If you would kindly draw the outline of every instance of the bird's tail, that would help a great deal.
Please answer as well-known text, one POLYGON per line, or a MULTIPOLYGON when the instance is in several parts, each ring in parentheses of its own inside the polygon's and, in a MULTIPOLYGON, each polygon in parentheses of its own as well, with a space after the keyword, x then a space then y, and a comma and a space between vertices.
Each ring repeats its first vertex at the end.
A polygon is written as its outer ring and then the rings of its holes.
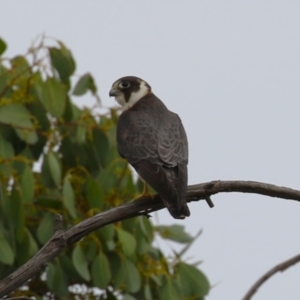
POLYGON ((169 167, 163 166, 159 164, 154 164, 147 160, 142 160, 137 163, 132 165, 137 171, 140 176, 159 194, 170 213, 174 218, 179 219, 183 219, 191 215, 188 207, 186 203, 187 179, 187 167, 186 163, 180 163, 175 167, 169 167))
POLYGON ((187 204, 185 203, 186 202, 182 203, 181 207, 178 207, 177 203, 172 203, 163 199, 162 199, 165 205, 170 213, 173 217, 173 218, 178 219, 186 219, 184 218, 190 216, 190 211, 187 204))

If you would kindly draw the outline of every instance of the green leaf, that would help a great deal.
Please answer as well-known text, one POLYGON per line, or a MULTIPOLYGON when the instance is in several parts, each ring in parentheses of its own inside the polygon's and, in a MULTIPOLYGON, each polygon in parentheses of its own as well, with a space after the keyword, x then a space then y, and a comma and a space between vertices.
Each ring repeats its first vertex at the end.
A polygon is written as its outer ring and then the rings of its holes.
POLYGON ((59 259, 59 264, 64 271, 65 274, 69 281, 75 282, 79 282, 83 280, 76 270, 72 261, 70 257, 66 255, 61 255, 57 258, 59 259))
POLYGON ((115 234, 115 226, 113 224, 109 224, 101 228, 97 231, 103 239, 103 241, 108 240, 110 240, 114 238, 115 234))
POLYGON ((125 294, 124 300, 135 300, 137 299, 129 294, 125 294))
POLYGON ((63 271, 59 266, 55 265, 52 263, 50 263, 47 269, 47 284, 53 293, 58 296, 63 297, 67 297, 69 293, 68 290, 68 285, 63 271))
POLYGON ((46 208, 50 208, 55 210, 59 210, 63 209, 63 204, 60 198, 60 195, 57 196, 53 195, 42 195, 38 197, 37 197, 35 202, 38 206, 42 206, 46 208))
POLYGON ((84 162, 83 162, 85 158, 82 149, 78 144, 72 141, 72 137, 68 136, 62 140, 62 141, 60 149, 60 153, 62 154, 62 163, 68 168, 72 168, 78 166, 79 164, 83 166, 84 166, 84 162), (82 157, 84 157, 84 158, 83 160, 82 157))
POLYGON ((38 98, 34 93, 33 97, 33 101, 27 104, 26 106, 35 120, 38 128, 39 133, 43 132, 43 134, 40 134, 39 134, 37 143, 34 143, 36 144, 30 146, 30 149, 32 153, 35 160, 39 160, 41 153, 43 153, 44 148, 48 140, 49 136, 48 134, 44 134, 45 133, 50 131, 50 127, 49 114, 46 110, 43 105, 39 100, 38 102, 38 98))
MULTIPOLYGON (((20 93, 21 89, 27 89, 28 87, 28 79, 29 81, 32 73, 28 62, 25 56, 24 56, 19 55, 14 57, 14 58, 10 60, 11 66, 9 85, 14 87, 13 91, 15 97, 16 95, 17 99, 21 97, 17 95, 19 91, 20 93)), ((27 95, 26 93, 22 92, 22 94, 21 98, 23 98, 26 102, 27 95)))
POLYGON ((0 261, 4 264, 9 265, 13 265, 14 261, 14 252, 11 247, 7 240, 1 235, 0 236, 0 261))
POLYGON ((202 297, 208 294, 210 287, 209 281, 203 273, 195 267, 191 265, 186 264, 182 262, 176 264, 174 268, 176 272, 179 276, 180 282, 180 288, 185 298, 196 297, 202 297))
POLYGON ((29 144, 34 144, 37 142, 38 138, 33 122, 31 120, 31 116, 27 109, 23 106, 19 104, 8 104, 0 107, 0 122, 5 124, 12 125, 20 139, 24 141, 29 144))
POLYGON ((96 93, 97 89, 92 76, 90 73, 86 73, 88 74, 85 74, 81 77, 80 78, 76 84, 74 89, 73 91, 73 95, 80 96, 84 94, 89 90, 94 94, 96 93))
POLYGON ((141 255, 146 253, 150 250, 151 244, 141 233, 138 233, 136 236, 137 245, 137 249, 136 252, 141 255))
POLYGON ((61 185, 60 184, 62 175, 61 176, 62 171, 61 170, 61 166, 57 156, 54 152, 49 152, 46 158, 48 162, 50 173, 51 171, 52 178, 56 185, 57 186, 61 185))
POLYGON ((98 287, 102 289, 105 289, 108 285, 111 279, 111 273, 108 259, 107 258, 102 252, 100 252, 96 259, 93 262, 92 268, 91 273, 92 271, 92 276, 93 284, 98 287))
POLYGON ((8 73, 6 71, 2 73, 1 70, 1 64, 0 67, 0 93, 2 96, 2 102, 8 94, 9 96, 11 92, 11 89, 8 85, 7 80, 8 82, 8 73))
POLYGON ((145 254, 150 249, 151 245, 152 237, 151 239, 152 232, 150 226, 151 228, 152 227, 151 223, 147 223, 149 222, 146 217, 137 217, 139 218, 134 218, 122 221, 122 226, 124 230, 129 232, 133 235, 136 240, 136 250, 135 250, 137 254, 145 254), (148 227, 147 228, 149 231, 150 236, 149 237, 146 233, 146 226, 150 225, 149 229, 148 227), (144 219, 147 220, 144 224, 144 219), (144 226, 146 223, 148 225, 144 226))
POLYGON ((179 292, 175 285, 171 279, 168 279, 166 285, 165 283, 162 287, 161 296, 160 298, 162 299, 166 299, 179 300, 183 299, 179 293, 179 292))
POLYGON ((79 144, 83 144, 86 140, 86 138, 87 130, 85 126, 81 126, 79 125, 77 126, 76 135, 76 140, 78 143, 79 144))
POLYGON ((179 243, 188 243, 192 241, 193 241, 193 237, 191 237, 187 232, 186 234, 184 226, 180 225, 172 225, 168 226, 156 226, 155 228, 162 238, 168 239, 179 243))
POLYGON ((4 160, 14 156, 14 150, 11 144, 0 134, 0 161, 1 159, 0 168, 0 175, 1 173, 7 178, 8 178, 12 176, 13 168, 11 162, 8 160, 4 160))
MULTIPOLYGON (((118 158, 114 161, 108 166, 102 170, 100 174, 99 179, 101 183, 103 192, 104 194, 109 193, 113 192, 112 191, 116 192, 119 187, 119 192, 120 191, 122 190, 119 185, 120 183, 120 176, 132 176, 124 173, 125 168, 128 168, 128 163, 124 160, 120 158, 118 158)), ((130 200, 132 199, 132 195, 131 193, 129 198, 130 200)), ((126 192, 128 191, 124 191, 124 193, 126 192)), ((122 179, 121 182, 123 181, 122 179)))
POLYGON ((4 40, 0 38, 0 55, 2 55, 5 51, 7 47, 7 46, 4 40))
POLYGON ((150 277, 157 286, 161 286, 162 284, 163 279, 162 275, 156 275, 153 273, 149 275, 151 276, 150 277))
POLYGON ((11 203, 10 199, 7 193, 7 188, 6 183, 5 183, 2 181, 0 181, 0 190, 1 204, 1 208, 0 212, 1 212, 3 219, 3 223, 4 221, 8 222, 10 230, 13 228, 13 224, 11 221, 12 216, 11 203))
POLYGON ((20 182, 21 192, 22 198, 24 201, 24 203, 33 203, 34 191, 34 178, 33 173, 31 168, 27 163, 21 175, 20 182))
POLYGON ((146 283, 144 289, 144 296, 145 300, 153 300, 153 299, 150 286, 148 283, 146 283))
POLYGON ((11 222, 13 222, 13 225, 15 230, 16 238, 17 242, 21 243, 24 237, 25 219, 24 209, 19 190, 18 190, 14 187, 12 191, 10 199, 11 211, 12 215, 11 222))
POLYGON ((137 245, 135 237, 130 233, 126 231, 121 229, 117 229, 118 237, 119 240, 122 246, 123 251, 126 257, 131 257, 135 254, 136 246, 137 245))
POLYGON ((98 182, 92 179, 88 179, 86 186, 86 197, 88 201, 90 209, 91 208, 97 208, 100 212, 102 209, 104 204, 103 201, 103 195, 102 191, 98 182))
POLYGON ((142 232, 142 233, 149 242, 151 242, 153 239, 154 235, 153 231, 153 227, 148 217, 142 216, 138 217, 138 218, 142 232))
POLYGON ((67 92, 66 88, 58 81, 54 78, 48 78, 45 82, 41 82, 37 87, 37 92, 39 96, 39 98, 42 103, 47 111, 53 116, 57 118, 61 118, 63 114, 66 106, 67 92))
POLYGON ((30 238, 28 234, 28 228, 25 227, 24 229, 25 235, 24 233, 24 237, 21 242, 19 241, 18 240, 15 246, 15 253, 16 261, 18 265, 22 265, 26 263, 29 260, 30 256, 30 238))
POLYGON ((39 241, 43 244, 45 244, 52 236, 54 232, 54 218, 52 214, 48 213, 46 213, 43 218, 39 225, 37 232, 37 234, 39 241))
POLYGON ((112 253, 109 253, 108 257, 111 268, 112 276, 112 284, 115 289, 119 289, 121 285, 123 285, 126 276, 129 276, 125 267, 124 261, 125 260, 121 259, 120 255, 114 252, 110 252, 112 253))
POLYGON ((59 187, 61 182, 61 172, 62 174, 60 162, 58 157, 54 152, 50 151, 44 158, 44 160, 42 166, 42 175, 41 173, 43 183, 47 186, 50 187, 59 187))
POLYGON ((109 143, 108 139, 106 135, 103 131, 98 128, 94 128, 93 130, 93 134, 92 139, 88 140, 85 144, 85 151, 88 158, 87 163, 87 168, 92 174, 94 173, 98 173, 101 169, 107 165, 107 158, 109 154, 109 143))
POLYGON ((153 259, 158 260, 164 260, 164 257, 162 253, 158 248, 151 246, 149 250, 149 254, 153 259))
POLYGON ((74 103, 72 103, 71 99, 68 97, 67 96, 66 102, 66 106, 65 111, 63 117, 64 120, 67 121, 77 121, 81 115, 82 114, 82 110, 77 107, 74 103))
POLYGON ((66 84, 68 84, 70 76, 74 73, 76 66, 75 67, 75 62, 70 51, 65 47, 63 43, 59 42, 61 48, 49 47, 49 51, 51 62, 53 66, 57 71, 59 75, 61 80, 66 84))
POLYGON ((88 261, 94 261, 98 255, 99 249, 99 241, 96 241, 98 240, 93 238, 88 240, 88 246, 85 253, 85 256, 88 261))
MULTIPOLYGON (((25 56, 19 55, 16 56, 10 60, 11 66, 12 64, 12 71, 15 71, 17 73, 23 73, 21 74, 17 74, 22 76, 25 71, 29 72, 30 71, 29 69, 30 67, 28 62, 25 56)), ((14 80, 16 79, 15 77, 14 80)))
POLYGON ((135 293, 140 290, 141 284, 141 279, 140 274, 135 266, 130 260, 126 259, 125 258, 124 264, 127 276, 125 278, 125 283, 126 291, 130 292, 131 293, 135 293))
POLYGON ((109 251, 111 251, 115 250, 116 246, 116 244, 114 240, 113 239, 115 235, 115 228, 113 224, 109 224, 97 230, 97 232, 99 235, 102 243, 106 246, 109 251))
POLYGON ((77 271, 81 276, 84 280, 89 281, 90 279, 90 274, 88 268, 88 263, 80 246, 78 244, 74 249, 72 255, 72 260, 77 271))
POLYGON ((69 178, 69 176, 67 175, 64 180, 63 189, 63 201, 64 205, 67 209, 70 214, 73 218, 76 218, 77 214, 76 216, 75 200, 75 196, 72 185, 71 184, 69 178))
POLYGON ((102 166, 107 166, 107 159, 109 152, 110 148, 110 144, 107 136, 103 131, 98 128, 94 128, 96 129, 93 129, 93 142, 95 146, 95 149, 97 149, 99 155, 100 161, 102 166))
POLYGON ((32 256, 38 251, 38 246, 35 240, 29 230, 26 227, 26 233, 28 238, 29 246, 29 255, 32 256))

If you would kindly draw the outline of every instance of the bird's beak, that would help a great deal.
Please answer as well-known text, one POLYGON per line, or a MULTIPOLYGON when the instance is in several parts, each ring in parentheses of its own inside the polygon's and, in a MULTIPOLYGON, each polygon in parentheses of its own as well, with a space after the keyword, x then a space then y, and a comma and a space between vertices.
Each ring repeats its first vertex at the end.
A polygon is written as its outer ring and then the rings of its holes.
POLYGON ((112 87, 109 93, 109 96, 112 97, 112 96, 116 96, 121 92, 115 88, 112 87))

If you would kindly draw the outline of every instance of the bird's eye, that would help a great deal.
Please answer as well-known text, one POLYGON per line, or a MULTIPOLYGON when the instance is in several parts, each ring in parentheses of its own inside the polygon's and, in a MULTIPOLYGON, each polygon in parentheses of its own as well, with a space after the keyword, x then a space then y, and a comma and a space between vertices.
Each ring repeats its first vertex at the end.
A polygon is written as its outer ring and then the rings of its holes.
POLYGON ((129 88, 130 84, 128 81, 122 81, 119 85, 120 88, 126 88, 124 89, 129 88))

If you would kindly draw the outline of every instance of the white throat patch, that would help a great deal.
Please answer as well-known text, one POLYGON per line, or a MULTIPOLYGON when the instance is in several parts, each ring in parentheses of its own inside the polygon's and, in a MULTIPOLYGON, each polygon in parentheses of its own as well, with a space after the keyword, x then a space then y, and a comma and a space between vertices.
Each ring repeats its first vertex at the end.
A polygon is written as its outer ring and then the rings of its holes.
POLYGON ((123 108, 126 103, 124 96, 124 95, 125 94, 121 93, 115 96, 115 99, 123 108))
POLYGON ((136 92, 132 92, 128 101, 128 102, 125 101, 123 93, 120 94, 115 97, 116 101, 123 107, 123 110, 127 110, 131 107, 138 101, 142 98, 149 93, 149 87, 147 86, 145 81, 141 81, 139 90, 136 92))

